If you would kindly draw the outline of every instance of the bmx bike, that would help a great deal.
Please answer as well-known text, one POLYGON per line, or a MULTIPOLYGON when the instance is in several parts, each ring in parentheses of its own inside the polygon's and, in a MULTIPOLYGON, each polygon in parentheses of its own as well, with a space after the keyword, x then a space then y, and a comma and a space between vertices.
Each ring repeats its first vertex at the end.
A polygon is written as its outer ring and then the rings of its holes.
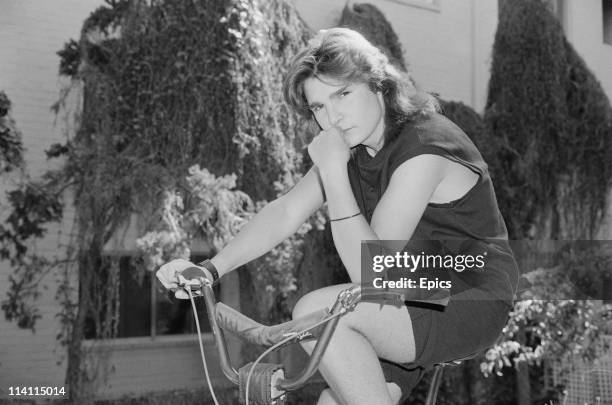
MULTIPOLYGON (((322 357, 341 317, 354 309, 363 300, 373 301, 385 304, 402 305, 412 302, 426 303, 430 305, 447 306, 449 299, 449 290, 443 290, 427 298, 407 296, 405 291, 384 290, 356 285, 341 291, 331 309, 325 308, 291 321, 271 326, 263 325, 221 302, 216 302, 211 282, 202 276, 199 267, 190 267, 178 276, 178 285, 186 290, 191 300, 199 338, 200 349, 208 383, 214 402, 218 404, 209 377, 202 344, 201 333, 194 300, 194 296, 202 296, 205 301, 208 319, 213 333, 222 372, 227 379, 239 387, 241 401, 248 405, 282 405, 286 403, 287 392, 303 387, 318 369, 322 357), (316 345, 303 369, 293 377, 286 376, 284 364, 261 363, 263 358, 276 349, 308 339, 316 339, 316 345), (232 366, 225 338, 224 331, 234 334, 246 341, 263 346, 270 346, 256 360, 243 366, 237 370, 232 366)), ((434 365, 434 374, 429 387, 425 405, 435 405, 438 390, 444 366, 461 364, 467 358, 434 365)))

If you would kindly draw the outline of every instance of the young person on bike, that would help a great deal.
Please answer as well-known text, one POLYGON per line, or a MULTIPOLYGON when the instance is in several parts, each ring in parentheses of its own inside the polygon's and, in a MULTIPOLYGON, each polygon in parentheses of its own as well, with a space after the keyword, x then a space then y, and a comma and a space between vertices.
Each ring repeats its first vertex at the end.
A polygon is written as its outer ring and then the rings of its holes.
MULTIPOLYGON (((289 105, 320 131, 308 147, 313 166, 294 188, 262 209, 231 242, 205 265, 203 271, 212 279, 211 269, 222 275, 264 254, 293 233, 314 212, 327 202, 334 243, 353 284, 362 279, 360 245, 362 240, 436 240, 460 254, 465 240, 476 241, 478 246, 486 250, 486 268, 478 272, 450 272, 453 295, 444 311, 422 307, 381 305, 362 301, 353 312, 341 318, 321 363, 320 370, 330 388, 322 392, 318 404, 396 404, 409 393, 424 371, 436 364, 480 352, 494 343, 507 319, 518 280, 518 271, 507 241, 507 231, 498 207, 486 163, 474 145, 462 130, 438 112, 436 100, 416 88, 412 79, 395 68, 384 54, 356 32, 343 27, 320 31, 304 50, 294 58, 284 84, 284 94, 289 105), (410 369, 393 368, 381 358, 396 363, 411 363, 410 369)), ((335 285, 308 293, 299 300, 293 312, 295 318, 332 304, 346 285, 335 285)), ((174 274, 194 265, 184 260, 174 260, 158 270, 158 278, 168 288, 177 288, 174 274)), ((315 345, 312 341, 301 344, 310 353, 315 345)))

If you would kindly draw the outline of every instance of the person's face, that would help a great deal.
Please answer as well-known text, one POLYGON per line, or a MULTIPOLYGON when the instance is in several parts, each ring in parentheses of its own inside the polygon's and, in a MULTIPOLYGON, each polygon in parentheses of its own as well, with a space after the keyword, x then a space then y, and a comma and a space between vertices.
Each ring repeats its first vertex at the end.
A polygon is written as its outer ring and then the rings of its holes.
POLYGON ((325 131, 334 125, 342 131, 345 142, 351 148, 361 143, 378 151, 384 142, 384 121, 385 109, 384 100, 380 92, 372 92, 366 83, 347 83, 323 76, 321 79, 314 77, 306 79, 304 83, 304 92, 310 109, 319 126, 325 131))

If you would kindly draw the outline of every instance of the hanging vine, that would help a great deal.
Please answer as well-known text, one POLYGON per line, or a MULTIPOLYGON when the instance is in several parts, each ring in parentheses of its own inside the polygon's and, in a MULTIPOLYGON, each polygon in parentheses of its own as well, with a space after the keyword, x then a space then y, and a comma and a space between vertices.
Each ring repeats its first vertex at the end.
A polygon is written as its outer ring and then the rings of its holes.
POLYGON ((50 174, 42 181, 32 181, 27 175, 23 155, 24 150, 21 135, 11 114, 11 103, 6 94, 0 90, 0 174, 8 175, 17 174, 11 178, 15 188, 7 192, 5 201, 0 202, 2 221, 0 225, 0 260, 9 262, 13 271, 8 277, 8 287, 7 295, 2 301, 1 307, 7 320, 16 322, 19 327, 33 329, 40 316, 35 303, 39 295, 38 286, 43 278, 53 267, 53 260, 31 252, 30 243, 33 239, 42 237, 46 232, 46 223, 59 221, 62 215, 61 192, 53 192, 54 177, 50 174))
POLYGON ((0 174, 8 173, 20 168, 23 166, 23 146, 20 133, 16 126, 15 120, 10 116, 11 103, 5 92, 0 90, 0 174))

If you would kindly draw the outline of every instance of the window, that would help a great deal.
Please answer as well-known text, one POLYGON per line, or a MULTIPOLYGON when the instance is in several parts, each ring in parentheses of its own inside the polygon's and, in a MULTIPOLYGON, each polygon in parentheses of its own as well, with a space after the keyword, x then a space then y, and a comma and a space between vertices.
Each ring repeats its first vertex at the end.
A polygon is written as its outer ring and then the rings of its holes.
POLYGON ((567 26, 566 17, 566 0, 546 0, 547 5, 548 4, 549 8, 553 14, 557 19, 565 31, 567 26))
POLYGON ((612 45, 612 0, 602 0, 603 22, 603 42, 607 44, 612 45))
MULTIPOLYGON (((138 269, 138 258, 134 256, 123 256, 118 257, 105 256, 109 261, 118 260, 119 303, 117 325, 117 338, 183 334, 197 333, 190 300, 183 300, 174 298, 174 294, 164 289, 153 273, 145 270, 143 275, 138 269)), ((203 333, 211 331, 203 299, 195 299, 201 329, 203 333)), ((93 339, 96 335, 96 318, 90 313, 85 322, 85 339, 93 339)), ((103 285, 107 284, 110 272, 106 271, 100 278, 99 282, 103 285)), ((100 299, 105 298, 102 289, 95 289, 92 294, 100 299)), ((193 256, 190 260, 196 263, 205 260, 206 256, 193 256)), ((98 314, 97 322, 105 322, 104 315, 98 314)), ((113 312, 102 309, 102 313, 113 312)), ((219 287, 215 287, 217 295, 219 287)))
POLYGON ((439 4, 441 0, 386 0, 388 1, 414 7, 426 9, 436 11, 440 11, 440 4, 439 4))

